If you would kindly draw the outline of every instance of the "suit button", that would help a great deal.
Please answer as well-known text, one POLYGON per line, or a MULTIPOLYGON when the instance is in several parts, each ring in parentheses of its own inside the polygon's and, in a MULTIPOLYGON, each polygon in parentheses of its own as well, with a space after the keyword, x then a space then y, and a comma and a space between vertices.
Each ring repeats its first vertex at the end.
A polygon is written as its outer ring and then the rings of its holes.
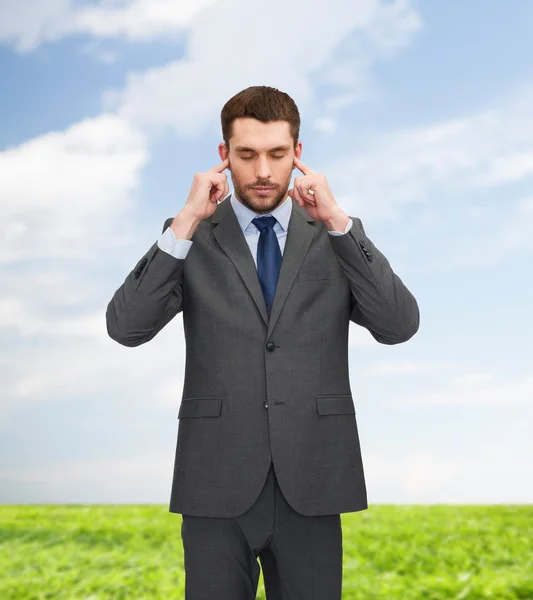
POLYGON ((264 404, 265 409, 266 408, 268 408, 268 404, 266 401, 264 404))
POLYGON ((273 352, 275 347, 275 344, 271 342, 269 342, 268 344, 267 342, 266 348, 269 352, 273 352))

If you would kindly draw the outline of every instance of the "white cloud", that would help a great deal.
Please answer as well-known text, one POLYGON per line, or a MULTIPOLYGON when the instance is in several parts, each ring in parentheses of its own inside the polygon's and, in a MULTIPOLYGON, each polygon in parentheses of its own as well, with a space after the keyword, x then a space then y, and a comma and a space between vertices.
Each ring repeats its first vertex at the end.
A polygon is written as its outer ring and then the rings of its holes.
MULTIPOLYGON (((412 2, 408 0, 400 0, 390 3, 376 3, 367 15, 363 26, 356 25, 352 34, 342 39, 323 65, 319 73, 315 74, 315 83, 341 87, 340 92, 335 92, 323 102, 328 112, 337 113, 340 109, 357 102, 370 101, 376 98, 378 94, 369 75, 372 66, 379 60, 388 59, 409 43, 414 34, 422 28, 421 16, 412 8, 412 2)), ((344 18, 350 9, 347 5, 345 10, 341 10, 338 16, 344 18)))
MULTIPOLYGON (((449 119, 441 122, 379 135, 373 132, 371 139, 363 140, 357 151, 345 152, 329 164, 319 167, 335 185, 336 194, 350 199, 344 207, 351 214, 361 214, 366 219, 378 218, 396 220, 406 204, 425 203, 437 194, 448 193, 447 206, 453 203, 454 195, 466 193, 470 190, 517 182, 533 175, 533 87, 526 87, 515 91, 477 114, 449 119)), ((470 210, 469 206, 459 204, 461 212, 470 210)))
MULTIPOLYGON (((453 244, 425 245, 425 253, 419 253, 415 264, 411 258, 407 260, 402 272, 408 269, 415 270, 421 275, 440 273, 455 273, 480 267, 493 269, 497 266, 505 265, 508 260, 519 253, 522 256, 533 253, 533 197, 508 200, 505 193, 497 205, 487 205, 482 214, 479 210, 473 220, 468 207, 463 208, 460 201, 464 198, 464 194, 459 194, 459 199, 454 201, 454 193, 450 190, 449 195, 448 206, 441 205, 439 226, 453 227, 453 244), (445 213, 450 211, 456 205, 455 223, 451 226, 445 213)), ((413 227, 413 238, 418 238, 422 235, 425 241, 432 231, 420 223, 413 227)), ((443 182, 441 192, 448 190, 443 182)), ((487 203, 495 196, 487 195, 487 203)))
POLYGON ((83 346, 107 338, 103 316, 106 307, 95 308, 103 281, 94 265, 105 265, 110 252, 117 256, 138 238, 132 210, 141 170, 149 159, 145 139, 130 123, 113 115, 102 115, 75 124, 61 132, 51 132, 0 153, 0 196, 2 204, 2 219, 0 223, 0 274, 3 283, 0 301, 0 328, 3 336, 15 335, 22 338, 47 339, 46 347, 22 348, 16 344, 0 365, 2 385, 2 411, 21 398, 37 399, 44 390, 50 397, 61 396, 60 390, 82 392, 88 381, 96 381, 98 365, 105 370, 100 361, 83 346))
POLYGON ((494 157, 486 174, 481 174, 478 180, 479 184, 487 186, 516 181, 524 178, 533 174, 533 151, 528 151, 514 150, 507 155, 494 157))
POLYGON ((325 117, 323 118, 316 118, 314 125, 315 129, 323 133, 330 135, 336 132, 338 124, 334 119, 325 117))
MULTIPOLYGON (((113 115, 102 115, 75 124, 62 132, 51 132, 0 153, 0 197, 2 201, 2 219, 0 223, 0 263, 5 265, 24 260, 34 260, 37 252, 40 261, 55 258, 93 258, 96 250, 102 250, 101 243, 112 244, 110 233, 115 230, 118 220, 126 217, 132 205, 132 195, 139 185, 139 173, 148 160, 145 139, 129 122, 113 115)), ((119 238, 124 242, 124 231, 119 231, 119 238)))
POLYGON ((0 0, 0 41, 14 45, 17 50, 21 52, 32 50, 43 41, 57 39, 58 31, 62 27, 70 12, 73 4, 73 0, 23 0, 0 0))
POLYGON ((415 407, 446 406, 476 406, 483 407, 500 406, 504 407, 519 406, 530 406, 533 395, 533 377, 527 375, 509 380, 498 379, 494 373, 486 372, 463 374, 452 377, 437 388, 422 389, 401 399, 395 398, 390 402, 390 406, 415 407))
POLYGON ((315 4, 311 12, 304 0, 289 2, 275 0, 264 6, 232 0, 212 6, 197 15, 191 22, 186 57, 170 64, 129 76, 125 89, 107 92, 104 106, 139 124, 156 127, 173 127, 181 137, 199 136, 208 125, 220 130, 219 115, 222 104, 239 90, 252 85, 269 85, 284 90, 296 99, 303 118, 309 107, 316 102, 311 82, 316 86, 322 83, 338 87, 329 101, 330 105, 316 125, 320 128, 332 128, 332 111, 340 109, 339 95, 351 103, 365 95, 367 71, 375 61, 390 55, 391 51, 404 45, 421 26, 419 18, 406 0, 386 4, 377 0, 363 0, 357 3, 345 1, 337 2, 334 11, 329 4, 315 4), (350 40, 361 40, 348 47, 350 40), (274 39, 284 43, 272 43, 274 39))
POLYGON ((30 466, 4 467, 0 468, 1 502, 14 503, 70 504, 81 503, 85 504, 102 503, 110 504, 151 503, 168 503, 172 478, 174 434, 164 432, 168 451, 159 453, 147 451, 144 447, 141 455, 121 458, 122 450, 117 447, 117 456, 107 456, 103 459, 91 458, 76 460, 65 459, 45 466, 34 467, 30 466))
POLYGON ((479 445, 467 455, 457 456, 439 454, 430 448, 426 448, 406 454, 394 452, 364 455, 363 459, 367 489, 370 504, 386 503, 405 504, 481 504, 524 503, 530 504, 533 497, 533 479, 524 475, 522 462, 516 461, 513 452, 515 447, 512 443, 513 433, 509 431, 502 438, 503 445, 487 443, 479 445))
POLYGON ((198 13, 217 2, 217 0, 103 0, 99 2, 81 4, 75 0, 0 0, 0 40, 12 44, 20 52, 30 52, 44 42, 54 42, 66 36, 78 34, 91 35, 98 39, 111 38, 122 38, 138 41, 147 41, 159 38, 176 37, 179 32, 184 31, 198 13))
MULTIPOLYGON (((261 37, 249 36, 262 45, 264 36, 283 35, 285 30, 297 34, 304 23, 324 21, 328 27, 343 20, 357 26, 363 23, 367 32, 358 43, 381 48, 382 54, 387 54, 403 44, 412 31, 416 31, 421 25, 419 16, 411 9, 411 0, 397 0, 391 3, 384 3, 379 0, 361 0, 356 4, 338 0, 333 11, 331 5, 314 5, 312 11, 307 10, 303 20, 301 11, 309 6, 302 0, 295 0, 290 3, 273 0, 265 9, 265 13, 254 24, 254 19, 260 11, 260 7, 238 0, 222 2, 218 0, 101 0, 97 2, 80 2, 76 0, 25 0, 24 4, 17 0, 0 0, 0 41, 13 45, 20 52, 32 51, 43 42, 54 42, 66 36, 78 34, 90 35, 97 39, 120 38, 136 41, 148 41, 158 39, 177 39, 177 35, 185 32, 199 15, 218 4, 222 9, 219 31, 227 38, 227 26, 231 25, 243 34, 245 29, 252 29, 261 37)), ((339 79, 342 67, 330 73, 330 80, 339 79)), ((220 33, 207 41, 217 46, 221 37, 220 33)), ((326 27, 321 37, 332 39, 326 27)), ((350 77, 350 69, 344 73, 350 77)), ((306 39, 301 37, 299 43, 306 39)))
POLYGON ((88 33, 96 37, 123 37, 138 41, 146 41, 166 36, 184 30, 197 14, 220 0, 131 0, 115 2, 102 2, 86 6, 76 10, 69 21, 67 28, 68 32, 81 32, 88 33))
POLYGON ((79 461, 73 460, 67 460, 44 467, 23 469, 7 467, 0 469, 0 478, 8 479, 12 481, 49 484, 51 488, 69 483, 84 483, 89 480, 94 483, 99 482, 104 485, 102 478, 109 482, 118 478, 131 476, 140 477, 144 480, 144 476, 150 473, 159 477, 168 477, 172 469, 172 456, 166 455, 155 455, 151 453, 148 457, 144 451, 142 456, 124 459, 107 457, 103 460, 95 459, 88 459, 79 461))
POLYGON ((457 367, 459 363, 451 361, 431 360, 413 360, 409 361, 382 361, 365 366, 365 376, 376 376, 381 377, 385 375, 408 375, 415 374, 424 375, 439 374, 443 372, 448 371, 457 367))
MULTIPOLYGON (((177 315, 157 336, 155 341, 133 349, 119 345, 108 337, 105 321, 105 309, 115 288, 119 286, 119 281, 93 312, 82 308, 80 316, 70 317, 62 313, 56 314, 50 306, 36 307, 33 314, 30 306, 23 315, 18 304, 8 308, 14 324, 31 342, 23 345, 15 344, 10 354, 4 353, 0 361, 0 378, 2 385, 0 400, 0 426, 9 419, 10 414, 26 405, 63 402, 82 397, 109 397, 115 409, 124 405, 133 413, 137 407, 150 406, 151 410, 159 410, 175 417, 181 401, 186 348, 181 314, 177 315)), ((35 305, 39 302, 39 295, 34 293, 35 305)), ((7 338, 6 329, 2 334, 7 338)))
POLYGON ((506 255, 508 251, 512 251, 528 247, 533 249, 533 196, 520 199, 509 211, 509 216, 498 233, 498 238, 500 250, 503 250, 506 255))

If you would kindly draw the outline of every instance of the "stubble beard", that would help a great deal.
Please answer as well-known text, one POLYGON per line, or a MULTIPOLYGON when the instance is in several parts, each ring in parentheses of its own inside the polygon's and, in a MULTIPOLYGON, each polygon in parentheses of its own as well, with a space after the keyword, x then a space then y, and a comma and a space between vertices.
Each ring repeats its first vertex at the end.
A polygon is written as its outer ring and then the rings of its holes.
POLYGON ((237 189, 236 193, 241 203, 251 210, 259 214, 267 214, 271 212, 286 199, 287 195, 288 187, 281 191, 276 191, 276 187, 272 196, 262 197, 255 194, 254 190, 251 189, 244 192, 237 189))

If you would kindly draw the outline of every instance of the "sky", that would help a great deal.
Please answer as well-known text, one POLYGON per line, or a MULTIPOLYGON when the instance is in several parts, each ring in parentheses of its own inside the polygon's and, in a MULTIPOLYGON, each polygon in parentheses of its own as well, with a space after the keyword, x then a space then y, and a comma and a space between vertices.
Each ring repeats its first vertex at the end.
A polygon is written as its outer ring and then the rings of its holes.
POLYGON ((326 177, 343 212, 361 219, 366 233, 418 301, 421 318, 418 333, 405 343, 391 346, 378 343, 365 328, 350 322, 350 381, 357 418, 369 504, 513 504, 533 502, 533 354, 529 343, 533 336, 533 186, 533 3, 528 1, 335 0, 311 5, 303 0, 272 0, 266 5, 234 0, 0 0, 0 371, 0 504, 169 503, 186 349, 180 313, 151 342, 132 349, 115 343, 106 333, 105 312, 112 295, 160 235, 164 221, 183 208, 194 176, 221 162, 217 148, 222 139, 219 111, 229 98, 251 85, 271 85, 291 95, 301 112, 302 162, 326 177))

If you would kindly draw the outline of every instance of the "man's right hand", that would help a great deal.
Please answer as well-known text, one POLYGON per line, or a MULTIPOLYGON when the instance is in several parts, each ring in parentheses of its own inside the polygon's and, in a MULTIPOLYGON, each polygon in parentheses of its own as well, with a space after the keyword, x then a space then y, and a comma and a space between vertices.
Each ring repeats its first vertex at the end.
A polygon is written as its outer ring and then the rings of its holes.
POLYGON ((185 205, 182 209, 195 219, 200 221, 209 217, 213 214, 217 207, 219 199, 227 197, 229 191, 229 187, 226 174, 222 172, 228 167, 229 159, 226 160, 204 173, 196 173, 185 205))

